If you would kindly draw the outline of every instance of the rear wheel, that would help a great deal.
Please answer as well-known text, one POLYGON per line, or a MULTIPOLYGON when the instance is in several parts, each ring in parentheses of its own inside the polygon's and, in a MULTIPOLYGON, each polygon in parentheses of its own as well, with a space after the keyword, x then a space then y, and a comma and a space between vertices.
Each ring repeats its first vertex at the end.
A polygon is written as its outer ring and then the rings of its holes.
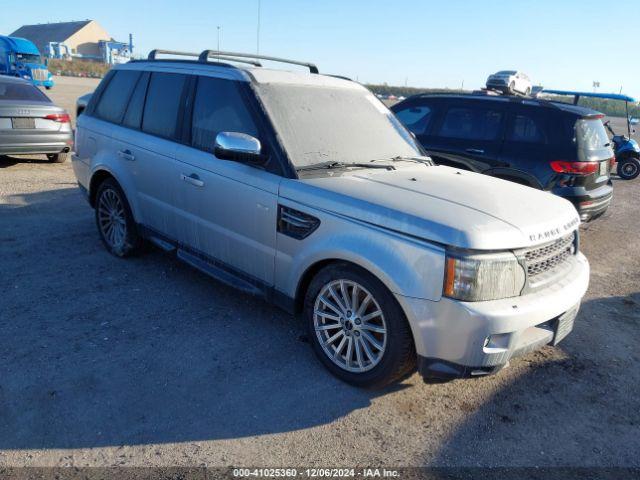
POLYGON ((118 183, 113 178, 108 178, 101 183, 96 196, 95 207, 96 223, 103 243, 109 252, 118 257, 124 257, 132 255, 140 251, 142 244, 142 239, 138 233, 135 222, 125 195, 118 183))
POLYGON ((63 153, 55 154, 47 154, 47 157, 50 163, 62 163, 66 162, 69 158, 71 153, 67 152, 61 152, 63 153))
POLYGON ((305 314, 311 343, 320 361, 337 377, 351 384, 362 387, 379 388, 398 380, 415 369, 415 352, 413 339, 408 323, 402 310, 393 296, 380 281, 367 272, 355 266, 341 263, 328 266, 321 270, 311 282, 305 298, 305 314))
POLYGON ((618 174, 622 179, 629 180, 635 179, 640 173, 640 161, 636 158, 629 157, 624 159, 623 159, 618 162, 617 171, 618 174))

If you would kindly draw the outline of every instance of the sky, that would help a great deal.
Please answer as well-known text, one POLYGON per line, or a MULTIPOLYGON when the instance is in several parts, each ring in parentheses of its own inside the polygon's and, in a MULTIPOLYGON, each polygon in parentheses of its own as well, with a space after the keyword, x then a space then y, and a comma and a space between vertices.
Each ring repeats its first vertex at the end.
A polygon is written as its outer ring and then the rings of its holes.
POLYGON ((86 0, 45 1, 41 0, 0 0, 0 34, 9 34, 24 24, 90 19, 98 21, 115 40, 127 41, 129 32, 134 35, 134 54, 145 55, 154 48, 194 51, 216 48, 220 26, 221 49, 254 53, 258 47, 258 17, 260 53, 315 62, 321 72, 348 76, 361 82, 433 88, 480 88, 489 74, 498 70, 515 69, 527 72, 534 82, 549 88, 593 91, 593 81, 600 82, 600 92, 623 92, 640 98, 640 0, 421 0, 378 1, 340 0, 175 0, 171 1, 111 0, 101 2, 86 0))

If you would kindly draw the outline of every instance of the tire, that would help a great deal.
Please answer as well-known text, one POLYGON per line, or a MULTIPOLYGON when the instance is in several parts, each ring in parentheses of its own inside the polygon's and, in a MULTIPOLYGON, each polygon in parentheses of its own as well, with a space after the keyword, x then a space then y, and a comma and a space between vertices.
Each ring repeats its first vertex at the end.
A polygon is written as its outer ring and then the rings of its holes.
POLYGON ((61 152, 63 153, 55 154, 47 154, 48 161, 51 163, 63 163, 67 161, 71 155, 70 152, 61 152))
POLYGON ((619 177, 625 180, 631 180, 637 178, 640 173, 640 160, 636 158, 630 157, 619 160, 617 167, 617 173, 619 177))
POLYGON ((335 263, 321 269, 313 279, 306 293, 304 305, 304 314, 312 346, 319 359, 330 372, 340 379, 355 386, 369 388, 380 388, 399 380, 415 370, 416 362, 415 346, 409 325, 402 309, 388 289, 375 277, 359 267, 344 263, 335 263), (356 303, 344 308, 345 296, 352 302, 355 293, 356 303), (381 315, 375 315, 379 309, 381 315))
POLYGON ((102 241, 108 251, 115 256, 123 258, 140 252, 143 244, 143 239, 138 233, 136 224, 126 197, 118 183, 112 178, 107 178, 99 185, 95 202, 95 214, 96 224, 102 241))

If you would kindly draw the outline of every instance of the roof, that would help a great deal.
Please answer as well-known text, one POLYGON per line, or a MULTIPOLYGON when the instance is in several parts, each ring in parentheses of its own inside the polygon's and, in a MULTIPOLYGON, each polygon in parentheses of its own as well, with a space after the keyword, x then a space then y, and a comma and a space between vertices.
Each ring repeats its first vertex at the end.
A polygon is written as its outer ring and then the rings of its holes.
POLYGON ((574 96, 596 98, 616 100, 635 103, 633 102, 637 101, 632 97, 627 96, 622 94, 606 93, 584 92, 570 91, 554 90, 550 90, 544 89, 541 93, 557 95, 574 96))
POLYGON ((392 106, 391 110, 395 112, 399 106, 406 104, 409 101, 418 98, 433 98, 450 99, 454 98, 465 99, 471 99, 481 101, 488 101, 505 103, 506 102, 517 102, 521 104, 526 105, 558 109, 579 116, 589 116, 596 115, 600 113, 592 109, 562 102, 554 101, 538 98, 532 98, 509 95, 493 95, 454 93, 450 94, 444 93, 427 93, 414 95, 392 106))
POLYGON ((212 73, 219 77, 243 81, 250 81, 257 84, 284 84, 314 86, 334 88, 365 89, 359 83, 329 75, 315 74, 304 71, 291 71, 233 64, 233 62, 222 59, 219 63, 211 59, 207 62, 177 59, 160 59, 156 60, 137 60, 115 66, 114 69, 161 71, 173 70, 188 73, 212 73))
POLYGON ((42 51, 46 51, 46 45, 50 42, 63 42, 83 28, 93 20, 78 21, 29 25, 24 25, 10 35, 26 38, 33 42, 42 51))
POLYGON ((40 55, 40 53, 34 44, 30 41, 24 38, 14 37, 0 36, 0 44, 5 44, 5 48, 6 47, 11 50, 19 53, 40 55))

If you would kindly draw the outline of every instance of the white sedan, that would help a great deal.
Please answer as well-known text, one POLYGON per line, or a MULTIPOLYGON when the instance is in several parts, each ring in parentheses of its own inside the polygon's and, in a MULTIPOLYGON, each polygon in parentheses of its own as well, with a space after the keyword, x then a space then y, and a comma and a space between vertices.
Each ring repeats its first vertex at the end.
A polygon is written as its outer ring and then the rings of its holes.
POLYGON ((532 90, 532 82, 526 74, 516 71, 500 71, 488 77, 486 85, 488 89, 493 89, 502 91, 506 93, 519 93, 525 95, 530 95, 532 90))

